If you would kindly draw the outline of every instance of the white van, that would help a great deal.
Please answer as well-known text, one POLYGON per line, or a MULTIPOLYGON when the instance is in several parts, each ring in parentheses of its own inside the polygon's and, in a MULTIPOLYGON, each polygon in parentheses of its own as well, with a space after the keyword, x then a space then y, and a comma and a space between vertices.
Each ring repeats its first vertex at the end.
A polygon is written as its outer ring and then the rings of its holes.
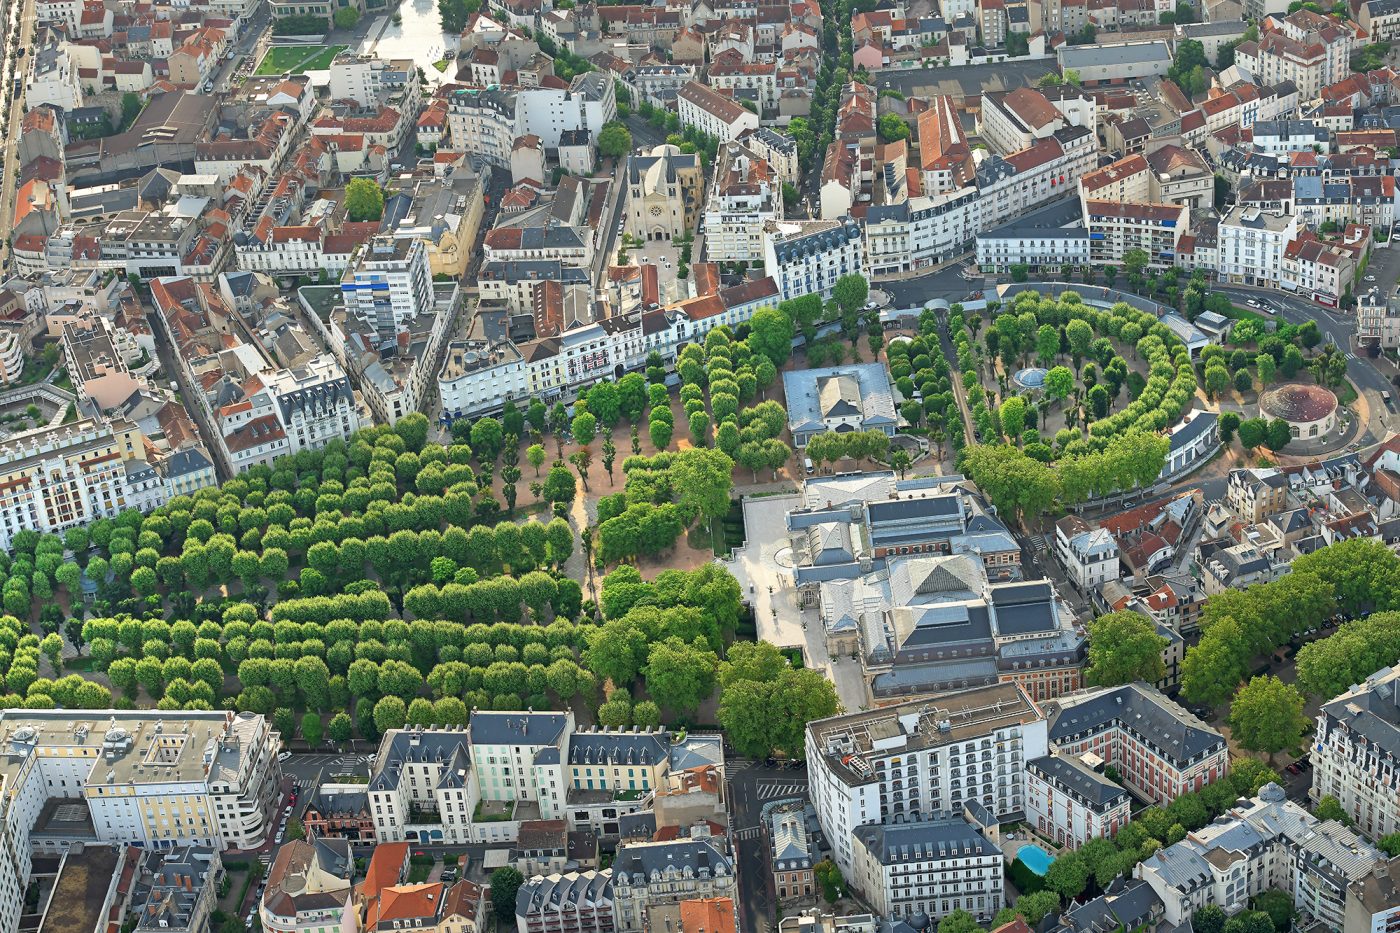
POLYGON ((814 466, 810 457, 804 457, 803 461, 805 473, 811 476, 814 472, 814 466))

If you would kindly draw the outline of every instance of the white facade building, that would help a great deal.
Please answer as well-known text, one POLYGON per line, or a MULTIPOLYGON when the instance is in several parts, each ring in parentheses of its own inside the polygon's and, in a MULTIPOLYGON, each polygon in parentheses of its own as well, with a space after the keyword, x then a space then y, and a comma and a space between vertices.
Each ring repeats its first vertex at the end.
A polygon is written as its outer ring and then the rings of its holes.
POLYGON ((814 293, 829 297, 836 281, 846 274, 864 274, 864 251, 860 225, 850 218, 834 221, 794 221, 770 222, 763 227, 763 239, 765 268, 778 286, 779 301, 814 293))
POLYGON ((974 802, 998 817, 1025 809, 1024 763, 1048 752, 1046 720, 1017 683, 1003 683, 944 695, 932 701, 916 701, 808 723, 806 738, 810 798, 844 877, 854 877, 853 834, 857 827, 921 818, 959 810, 974 802))
POLYGON ((854 873, 849 880, 879 916, 892 920, 910 920, 918 915, 935 921, 957 910, 965 910, 985 924, 1003 907, 1003 858, 1000 849, 975 826, 956 816, 888 825, 868 824, 854 829, 854 873))

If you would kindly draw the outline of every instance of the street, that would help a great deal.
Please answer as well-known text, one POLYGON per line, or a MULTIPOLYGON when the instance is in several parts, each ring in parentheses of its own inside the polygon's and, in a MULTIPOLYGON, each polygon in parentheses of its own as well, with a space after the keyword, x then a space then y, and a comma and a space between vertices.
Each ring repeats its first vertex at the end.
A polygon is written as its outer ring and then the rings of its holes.
POLYGON ((761 826, 762 806, 774 800, 805 799, 807 792, 807 773, 805 768, 769 767, 762 762, 751 762, 741 759, 732 759, 727 763, 731 834, 735 844, 737 877, 739 889, 740 929, 755 933, 770 930, 776 907, 772 881, 769 834, 761 826))
MULTIPOLYGON (((12 230, 15 199, 17 194, 18 146, 24 109, 23 100, 23 80, 19 91, 12 93, 7 119, 3 163, 3 176, 0 180, 0 229, 12 230)), ((18 51, 29 53, 35 24, 34 0, 21 0, 18 51)), ((16 55, 14 46, 7 44, 5 50, 4 87, 14 88, 15 78, 23 76, 26 57, 16 55)), ((8 234, 0 244, 0 269, 8 270, 10 255, 10 238, 8 234)), ((12 34, 14 24, 10 23, 6 33, 7 37, 12 34)))

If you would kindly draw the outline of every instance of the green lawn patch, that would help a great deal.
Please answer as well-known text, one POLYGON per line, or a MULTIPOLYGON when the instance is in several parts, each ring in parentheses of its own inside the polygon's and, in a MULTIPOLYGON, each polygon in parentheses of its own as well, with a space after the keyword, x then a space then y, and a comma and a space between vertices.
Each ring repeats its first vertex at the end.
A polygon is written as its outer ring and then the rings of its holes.
POLYGON ((313 46, 273 46, 267 52, 254 73, 258 75, 301 74, 308 71, 328 70, 332 61, 339 53, 348 47, 344 45, 334 45, 329 47, 313 46))
POLYGON ((412 884, 417 884, 426 882, 431 871, 431 864, 424 865, 415 863, 410 865, 408 882, 412 884))
POLYGON ((451 61, 450 59, 445 58, 433 63, 433 67, 441 73, 445 73, 450 65, 451 61))

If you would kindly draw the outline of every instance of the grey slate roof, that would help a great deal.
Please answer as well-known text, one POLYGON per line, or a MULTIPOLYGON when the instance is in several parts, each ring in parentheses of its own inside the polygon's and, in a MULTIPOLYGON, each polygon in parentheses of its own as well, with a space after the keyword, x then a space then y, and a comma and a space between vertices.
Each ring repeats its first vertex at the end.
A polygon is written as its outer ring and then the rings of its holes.
POLYGON ((1157 691, 1142 682, 1079 695, 1064 696, 1050 704, 1049 739, 1052 743, 1065 741, 1076 736, 1100 732, 1116 725, 1131 733, 1171 761, 1183 765, 1224 745, 1223 737, 1157 691))
POLYGON ((1322 710, 1326 716, 1346 726, 1350 732, 1380 747, 1393 756, 1400 755, 1400 665, 1387 669, 1383 669, 1368 677, 1366 682, 1323 705, 1322 710))
POLYGON ((669 744, 669 732, 662 730, 643 733, 619 732, 577 732, 571 737, 569 745, 569 765, 605 764, 610 765, 656 765, 668 758, 669 744))
POLYGON ((610 910, 612 902, 612 869, 605 869, 601 871, 573 872, 562 875, 536 876, 521 886, 517 894, 516 915, 521 918, 536 915, 590 908, 610 910))
POLYGON ((472 745, 530 745, 535 746, 557 744, 567 723, 567 718, 563 713, 545 712, 501 712, 473 711, 467 729, 472 745))
POLYGON ((732 860, 707 839, 679 839, 671 841, 630 845, 620 848, 615 857, 612 869, 615 885, 638 886, 661 881, 669 869, 698 878, 731 876, 735 873, 732 860))
POLYGON ((950 818, 908 823, 888 824, 867 824, 856 828, 853 835, 882 866, 911 862, 1000 856, 1000 850, 976 828, 959 818, 950 818))
POLYGON ((1035 772, 1062 792, 1069 793, 1098 812, 1102 812, 1114 806, 1128 796, 1125 789, 1084 765, 1078 758, 1055 755, 1049 755, 1030 760, 1027 764, 1027 769, 1035 772))

